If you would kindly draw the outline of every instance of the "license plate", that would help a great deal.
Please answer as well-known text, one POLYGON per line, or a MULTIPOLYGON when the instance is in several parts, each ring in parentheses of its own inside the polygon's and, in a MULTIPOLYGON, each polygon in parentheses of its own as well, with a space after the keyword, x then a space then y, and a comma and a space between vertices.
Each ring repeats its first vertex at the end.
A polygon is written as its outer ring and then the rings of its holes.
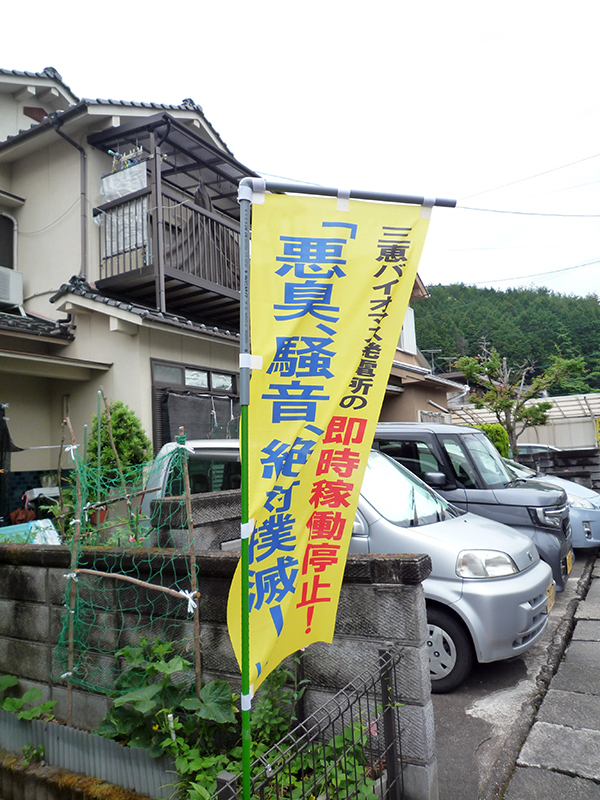
POLYGON ((546 589, 547 601, 547 613, 551 613, 550 612, 555 602, 555 585, 553 580, 546 589))
POLYGON ((567 574, 570 574, 573 564, 573 550, 571 550, 567 555, 567 574))

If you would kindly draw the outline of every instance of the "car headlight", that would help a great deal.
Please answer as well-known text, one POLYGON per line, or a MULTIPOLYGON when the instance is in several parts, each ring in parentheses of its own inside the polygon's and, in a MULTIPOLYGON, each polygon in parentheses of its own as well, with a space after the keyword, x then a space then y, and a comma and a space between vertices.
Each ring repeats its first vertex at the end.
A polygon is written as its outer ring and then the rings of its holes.
POLYGON ((556 529, 560 529, 562 526, 562 520, 564 515, 565 507, 537 507, 529 508, 529 512, 533 522, 535 524, 556 529))
POLYGON ((568 494, 567 497, 569 505, 575 508, 590 509, 594 509, 595 507, 590 501, 584 498, 568 494))
POLYGON ((501 551, 487 550, 466 550, 459 553, 456 565, 456 572, 459 577, 466 578, 494 578, 506 576, 517 573, 519 571, 515 563, 509 555, 501 551))

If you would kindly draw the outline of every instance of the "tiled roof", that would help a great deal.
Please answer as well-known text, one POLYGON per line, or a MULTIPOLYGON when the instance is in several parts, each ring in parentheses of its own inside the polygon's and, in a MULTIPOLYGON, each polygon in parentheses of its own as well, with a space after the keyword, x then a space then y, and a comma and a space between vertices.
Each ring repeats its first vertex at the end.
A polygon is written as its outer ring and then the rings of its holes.
POLYGON ((194 322, 182 316, 168 313, 163 313, 143 306, 109 297, 101 293, 79 276, 73 276, 68 283, 61 286, 57 293, 50 298, 50 302, 54 303, 66 295, 71 294, 135 314, 145 320, 176 327, 228 340, 239 340, 239 333, 194 322))
POLYGON ((71 94, 76 97, 75 93, 65 84, 61 76, 55 68, 51 67, 47 67, 40 72, 21 71, 17 70, 11 70, 0 68, 0 74, 5 75, 12 75, 16 77, 22 77, 38 79, 48 79, 55 80, 60 83, 71 94))
POLYGON ((82 98, 82 101, 90 105, 112 105, 135 108, 139 108, 161 110, 187 110, 196 111, 203 115, 202 108, 189 98, 184 100, 179 104, 164 104, 152 102, 142 102, 95 98, 82 98))
POLYGON ((13 331, 17 331, 40 337, 50 337, 66 341, 72 341, 74 336, 65 325, 30 314, 23 315, 19 313, 15 312, 0 311, 0 330, 13 331))
MULTIPOLYGON (((206 118, 201 107, 190 98, 186 98, 179 104, 166 104, 151 102, 142 102, 95 98, 80 98, 77 103, 62 111, 55 112, 57 118, 72 113, 75 109, 82 110, 90 106, 120 106, 126 108, 132 108, 147 109, 153 111, 194 111, 200 115, 219 140, 225 149, 232 154, 220 135, 214 127, 206 118)), ((12 75, 18 77, 29 77, 35 79, 52 79, 58 81, 72 96, 77 97, 63 81, 59 73, 53 67, 47 67, 41 72, 27 72, 0 68, 0 75, 12 75)), ((30 128, 21 130, 18 134, 7 138, 6 143, 13 141, 21 135, 30 133, 41 126, 46 127, 50 124, 47 118, 43 122, 32 124, 30 128)))

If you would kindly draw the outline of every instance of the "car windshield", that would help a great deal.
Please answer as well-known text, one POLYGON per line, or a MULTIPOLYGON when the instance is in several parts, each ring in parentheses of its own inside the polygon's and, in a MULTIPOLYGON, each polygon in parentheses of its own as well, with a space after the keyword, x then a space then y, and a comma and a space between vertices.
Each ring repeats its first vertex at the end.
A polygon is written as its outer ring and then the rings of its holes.
POLYGON ((538 472, 522 464, 516 462, 510 459, 503 459, 504 464, 512 478, 530 478, 537 477, 538 472))
POLYGON ((371 451, 362 485, 361 494, 386 520, 403 527, 417 526, 429 524, 460 515, 460 511, 450 504, 398 463, 377 451, 371 451))

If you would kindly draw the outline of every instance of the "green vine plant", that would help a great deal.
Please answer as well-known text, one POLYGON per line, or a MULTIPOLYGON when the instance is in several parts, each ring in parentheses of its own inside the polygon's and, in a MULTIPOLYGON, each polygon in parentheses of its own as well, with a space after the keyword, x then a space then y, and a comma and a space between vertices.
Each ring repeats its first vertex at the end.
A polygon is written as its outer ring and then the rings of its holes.
MULTIPOLYGON (((222 770, 241 773, 241 723, 237 705, 239 698, 226 680, 204 682, 196 694, 192 663, 176 653, 172 643, 142 638, 138 646, 127 646, 115 654, 126 663, 115 685, 113 706, 97 729, 97 733, 129 746, 146 748, 153 757, 168 755, 173 758, 178 777, 178 794, 188 800, 207 800, 216 790, 216 776, 222 770)), ((288 731, 296 719, 296 709, 307 682, 298 679, 297 672, 282 667, 270 675, 257 695, 252 721, 253 761, 265 752, 288 731)))
POLYGON ((42 697, 42 692, 38 687, 33 687, 27 691, 20 697, 5 694, 7 690, 18 685, 19 681, 17 677, 10 675, 0 675, 0 709, 11 712, 16 713, 19 720, 24 720, 41 719, 47 721, 54 719, 52 712, 57 701, 53 701, 40 702, 42 697))
POLYGON ((208 797, 216 787, 216 774, 228 766, 229 760, 226 754, 236 743, 238 736, 236 697, 227 681, 217 680, 203 683, 196 693, 192 663, 176 653, 172 643, 142 638, 138 646, 122 648, 115 655, 125 661, 125 669, 116 681, 113 706, 96 731, 102 735, 133 747, 147 748, 152 757, 168 755, 174 759, 181 786, 181 794, 186 798, 208 797), (207 795, 191 785, 199 781, 198 786, 208 784, 207 795), (205 779, 204 772, 215 777, 210 780, 205 779))
MULTIPOLYGON (((303 752, 295 758, 286 774, 290 788, 289 797, 293 800, 298 800, 305 796, 307 784, 313 797, 318 797, 323 795, 330 796, 359 798, 365 800, 374 798, 374 787, 379 779, 378 770, 371 769, 365 752, 374 727, 371 723, 365 726, 356 721, 342 729, 342 733, 332 736, 323 748, 303 752)), ((271 800, 276 800, 275 796, 264 795, 271 800)))
MULTIPOLYGON (((185 800, 208 800, 217 790, 217 774, 225 770, 241 776, 242 768, 241 723, 238 705, 239 696, 233 693, 230 684, 222 679, 203 683, 196 694, 192 664, 176 652, 172 643, 142 638, 138 646, 123 648, 115 655, 126 663, 115 685, 113 707, 97 729, 98 733, 130 746, 146 748, 153 757, 168 755, 173 759, 177 776, 175 780, 176 796, 185 800)), ((305 791, 308 779, 313 780, 321 794, 328 786, 354 797, 373 797, 371 786, 377 781, 369 772, 365 750, 374 726, 355 723, 338 735, 332 736, 318 755, 306 753, 300 754, 286 771, 287 798, 295 800, 305 791)), ((259 759, 297 724, 298 706, 309 682, 300 677, 300 654, 295 655, 269 675, 254 698, 251 717, 252 761, 257 763, 255 775, 263 768, 259 759)), ((280 800, 275 785, 271 792, 267 789, 265 800, 280 800)))

